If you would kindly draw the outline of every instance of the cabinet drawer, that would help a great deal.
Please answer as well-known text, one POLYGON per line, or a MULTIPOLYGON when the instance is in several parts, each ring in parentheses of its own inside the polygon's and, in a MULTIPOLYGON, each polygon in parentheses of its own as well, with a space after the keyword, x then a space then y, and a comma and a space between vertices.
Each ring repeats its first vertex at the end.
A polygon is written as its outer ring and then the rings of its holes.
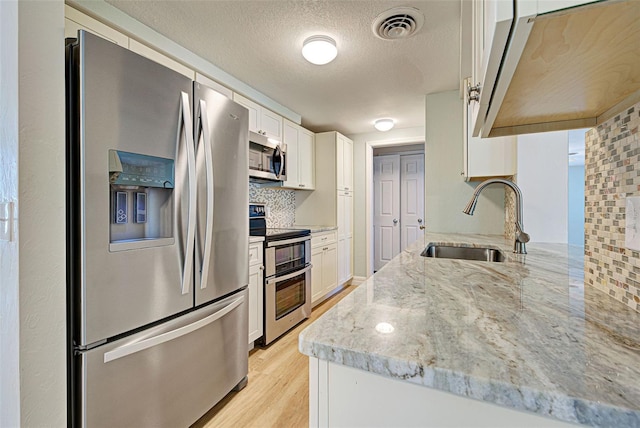
POLYGON ((336 242, 337 239, 335 230, 334 231, 326 232, 316 233, 312 234, 311 243, 311 247, 314 248, 320 246, 325 245, 336 242))
POLYGON ((262 243, 258 244, 251 244, 249 247, 249 266, 258 265, 263 264, 263 247, 262 243))

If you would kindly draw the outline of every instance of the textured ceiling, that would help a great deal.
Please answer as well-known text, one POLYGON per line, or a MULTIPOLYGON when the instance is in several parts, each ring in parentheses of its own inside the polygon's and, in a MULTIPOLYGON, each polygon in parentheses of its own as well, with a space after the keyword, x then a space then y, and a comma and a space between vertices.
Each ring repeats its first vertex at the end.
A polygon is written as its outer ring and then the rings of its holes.
POLYGON ((416 1, 349 1, 302 0, 294 1, 216 1, 134 1, 106 0, 112 5, 188 49, 302 116, 303 125, 315 132, 334 130, 349 134, 374 131, 372 124, 376 118, 389 117, 396 119, 398 129, 425 125, 424 107, 426 94, 459 88, 460 0, 416 1), (418 9, 424 14, 425 22, 419 33, 409 39, 389 41, 376 38, 371 29, 374 19, 382 12, 396 6, 410 6, 418 9), (327 66, 315 66, 305 61, 300 52, 303 40, 314 34, 329 35, 337 41, 338 57, 327 66))

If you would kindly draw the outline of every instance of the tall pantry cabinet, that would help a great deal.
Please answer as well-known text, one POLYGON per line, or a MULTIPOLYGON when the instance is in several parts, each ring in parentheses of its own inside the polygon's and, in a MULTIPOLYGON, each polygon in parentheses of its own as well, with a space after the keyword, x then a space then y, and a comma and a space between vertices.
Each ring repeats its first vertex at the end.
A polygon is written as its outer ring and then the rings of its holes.
POLYGON ((338 246, 338 285, 340 286, 351 280, 353 276, 353 141, 337 132, 316 133, 315 141, 316 179, 315 192, 296 192, 296 223, 302 225, 312 225, 337 226, 338 246))

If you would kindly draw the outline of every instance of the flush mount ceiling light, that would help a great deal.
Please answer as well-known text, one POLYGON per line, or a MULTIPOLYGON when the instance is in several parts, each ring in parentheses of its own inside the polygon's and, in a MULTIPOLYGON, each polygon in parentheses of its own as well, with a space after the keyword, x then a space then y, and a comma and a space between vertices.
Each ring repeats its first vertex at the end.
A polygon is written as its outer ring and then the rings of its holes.
POLYGON ((302 54, 306 60, 316 65, 323 65, 332 61, 337 55, 337 51, 336 42, 330 37, 317 35, 319 36, 312 36, 306 39, 303 43, 302 54))
POLYGON ((394 127, 395 123, 394 119, 388 118, 382 118, 384 119, 379 119, 374 122, 374 127, 379 131, 384 132, 388 131, 394 127))

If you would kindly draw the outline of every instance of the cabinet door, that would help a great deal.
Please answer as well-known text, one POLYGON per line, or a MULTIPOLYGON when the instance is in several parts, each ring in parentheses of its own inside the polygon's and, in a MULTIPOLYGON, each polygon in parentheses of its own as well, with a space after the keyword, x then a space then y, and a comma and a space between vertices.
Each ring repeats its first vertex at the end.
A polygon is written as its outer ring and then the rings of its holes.
POLYGON ((195 79, 195 72, 182 64, 168 57, 141 43, 134 39, 130 39, 129 44, 129 48, 130 50, 139 54, 179 73, 193 80, 195 79))
POLYGON ((249 276, 248 292, 249 296, 248 300, 249 318, 249 332, 248 343, 250 344, 263 335, 263 265, 256 265, 249 268, 249 276))
POLYGON ((471 130, 471 114, 472 106, 465 104, 464 109, 463 156, 463 177, 467 181, 473 178, 484 177, 489 177, 510 176, 515 174, 517 162, 516 154, 517 140, 515 136, 488 138, 473 137, 471 130))
POLYGON ((216 91, 220 93, 230 99, 233 99, 233 94, 232 90, 201 74, 196 71, 196 79, 195 77, 196 82, 203 84, 216 91))
POLYGON ((337 176, 336 178, 337 186, 337 190, 345 190, 346 187, 344 169, 344 151, 345 139, 341 135, 337 134, 336 143, 336 172, 337 176))
POLYGON ((349 191, 338 191, 337 212, 338 239, 352 236, 353 210, 353 193, 349 191))
POLYGON ((314 304, 324 296, 326 287, 325 286, 325 280, 323 275, 324 271, 324 266, 323 247, 312 249, 311 258, 311 262, 312 266, 311 275, 312 302, 314 304))
POLYGON ((473 27, 472 35, 473 37, 472 86, 480 85, 479 101, 472 101, 471 117, 472 135, 479 135, 488 110, 490 101, 496 82, 503 55, 506 49, 509 33, 514 17, 514 8, 512 0, 477 0, 472 3, 473 27))
POLYGON ((352 250, 352 231, 353 209, 353 197, 352 192, 343 191, 339 191, 337 204, 338 226, 338 273, 340 285, 351 278, 352 250))
POLYGON ((344 185, 344 190, 353 190, 353 143, 351 140, 344 138, 343 148, 344 152, 343 157, 343 171, 344 177, 343 181, 344 185))
POLYGON ((315 187, 315 164, 314 155, 315 149, 314 134, 311 132, 304 129, 300 129, 298 135, 298 168, 299 188, 313 190, 315 187))
POLYGON ((123 34, 88 16, 65 4, 65 24, 64 33, 66 38, 76 38, 78 30, 85 30, 97 35, 114 43, 120 46, 127 48, 129 47, 129 38, 123 34))
POLYGON ((338 240, 337 250, 338 262, 338 284, 341 285, 345 283, 348 279, 348 274, 350 261, 349 246, 349 241, 346 237, 338 240))
POLYGON ((266 136, 277 140, 281 142, 283 139, 283 118, 275 113, 271 112, 271 111, 261 107, 261 112, 260 121, 259 125, 261 130, 266 136))
POLYGON ((352 172, 353 166, 352 167, 353 157, 353 144, 351 140, 337 133, 336 145, 337 181, 337 190, 353 190, 353 176, 352 172))
POLYGON ((294 188, 298 188, 300 183, 299 176, 299 131, 296 125, 288 121, 285 121, 284 128, 283 143, 286 144, 286 170, 287 180, 283 183, 283 187, 294 188))
POLYGON ((237 93, 233 93, 233 100, 237 102, 245 107, 249 110, 249 130, 253 132, 259 133, 259 122, 261 106, 246 98, 237 93))
POLYGON ((332 291, 337 287, 338 277, 338 257, 337 244, 333 243, 325 247, 323 254, 322 277, 324 289, 328 292, 332 291))

